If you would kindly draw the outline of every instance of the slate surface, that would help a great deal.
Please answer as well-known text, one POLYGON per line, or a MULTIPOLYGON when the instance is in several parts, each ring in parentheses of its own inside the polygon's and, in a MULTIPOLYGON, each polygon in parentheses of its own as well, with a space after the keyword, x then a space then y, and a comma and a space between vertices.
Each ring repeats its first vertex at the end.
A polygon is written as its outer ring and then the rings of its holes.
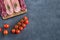
POLYGON ((0 40, 60 40, 60 0, 25 0, 26 4, 27 4, 28 12, 25 14, 18 16, 17 16, 13 18, 11 18, 7 20, 2 20, 0 16, 0 27, 3 27, 3 24, 7 23, 10 24, 11 27, 8 29, 10 31, 13 26, 24 16, 25 16, 25 15, 29 17, 29 20, 30 24, 28 25, 27 26, 21 33, 22 34, 17 35, 9 33, 9 35, 5 36, 1 34, 3 33, 0 33, 0 40))

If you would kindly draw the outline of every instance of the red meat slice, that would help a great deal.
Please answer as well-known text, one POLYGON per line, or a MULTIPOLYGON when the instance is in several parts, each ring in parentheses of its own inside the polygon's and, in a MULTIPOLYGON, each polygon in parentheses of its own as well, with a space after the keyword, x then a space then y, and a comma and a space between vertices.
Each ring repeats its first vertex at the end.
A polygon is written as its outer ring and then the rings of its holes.
POLYGON ((9 15, 13 14, 13 8, 10 0, 4 0, 4 2, 6 9, 7 14, 9 15))
POLYGON ((1 11, 1 16, 4 17, 7 15, 6 9, 4 4, 4 0, 0 0, 1 9, 2 13, 1 11))
POLYGON ((21 6, 21 10, 24 11, 26 9, 26 5, 24 0, 19 0, 20 6, 21 6))
POLYGON ((18 12, 22 9, 21 8, 19 4, 19 1, 17 0, 11 0, 12 5, 14 10, 14 12, 18 12))
POLYGON ((0 4, 0 16, 2 11, 1 4, 0 2, 0 4))

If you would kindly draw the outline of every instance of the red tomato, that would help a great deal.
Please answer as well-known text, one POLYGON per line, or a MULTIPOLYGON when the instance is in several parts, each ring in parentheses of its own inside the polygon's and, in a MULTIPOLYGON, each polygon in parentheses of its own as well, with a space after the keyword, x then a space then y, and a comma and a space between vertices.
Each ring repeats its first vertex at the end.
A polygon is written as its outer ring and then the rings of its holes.
POLYGON ((17 29, 15 32, 17 34, 21 33, 19 32, 21 31, 17 29))
POLYGON ((19 26, 17 25, 16 24, 14 28, 17 29, 18 29, 19 26))
POLYGON ((15 29, 11 29, 13 30, 10 32, 15 33, 15 29))
POLYGON ((7 28, 5 29, 9 28, 10 25, 8 24, 4 24, 4 28, 7 28))
POLYGON ((22 27, 24 27, 25 29, 26 25, 27 24, 22 23, 22 27))
POLYGON ((20 22, 17 23, 20 27, 21 23, 20 22))
POLYGON ((20 29, 22 32, 23 28, 24 27, 19 27, 19 31, 20 29))
POLYGON ((24 21, 25 20, 21 19, 20 22, 23 23, 24 21))
POLYGON ((0 32, 2 32, 2 28, 0 28, 0 32))
POLYGON ((28 24, 30 22, 27 20, 23 23, 28 24))
POLYGON ((24 20, 28 20, 28 17, 26 16, 24 16, 24 20))
POLYGON ((5 35, 9 34, 8 33, 8 30, 4 30, 3 33, 5 35))

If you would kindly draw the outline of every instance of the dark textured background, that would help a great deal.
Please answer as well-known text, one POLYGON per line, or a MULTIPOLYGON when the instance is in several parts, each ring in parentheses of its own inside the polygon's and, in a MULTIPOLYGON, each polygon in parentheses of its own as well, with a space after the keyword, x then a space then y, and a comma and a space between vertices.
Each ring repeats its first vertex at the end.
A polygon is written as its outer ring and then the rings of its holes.
POLYGON ((31 24, 27 25, 27 27, 21 32, 22 33, 17 35, 9 33, 9 35, 5 36, 0 33, 0 40, 60 40, 60 0, 25 0, 27 6, 28 12, 27 13, 20 16, 17 16, 13 18, 11 18, 7 20, 2 20, 0 16, 0 27, 3 27, 3 24, 7 23, 10 24, 11 27, 8 29, 10 31, 13 26, 24 16, 25 16, 25 15, 29 17, 29 21, 30 23, 31 24))

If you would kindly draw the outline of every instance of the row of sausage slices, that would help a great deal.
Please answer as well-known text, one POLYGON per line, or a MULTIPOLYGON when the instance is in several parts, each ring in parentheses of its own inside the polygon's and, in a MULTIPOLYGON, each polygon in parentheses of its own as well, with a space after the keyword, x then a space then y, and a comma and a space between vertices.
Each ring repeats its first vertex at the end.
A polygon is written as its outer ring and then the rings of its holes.
POLYGON ((15 12, 23 11, 27 8, 26 7, 24 0, 0 0, 0 4, 2 8, 2 14, 6 14, 7 13, 9 15, 11 15, 15 12))

